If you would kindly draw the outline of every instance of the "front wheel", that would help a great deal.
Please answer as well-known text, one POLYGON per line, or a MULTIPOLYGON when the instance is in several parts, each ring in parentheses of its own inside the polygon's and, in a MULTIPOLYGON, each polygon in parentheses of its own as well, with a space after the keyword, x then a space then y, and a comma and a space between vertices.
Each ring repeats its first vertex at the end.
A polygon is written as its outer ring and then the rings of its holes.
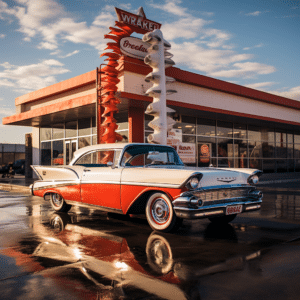
POLYGON ((227 224, 235 219, 236 215, 237 214, 232 214, 234 215, 227 215, 216 217, 210 217, 209 220, 214 224, 227 224))
POLYGON ((157 231, 164 232, 168 232, 176 230, 180 225, 181 219, 177 218, 174 212, 173 207, 171 201, 167 195, 162 193, 153 193, 149 198, 147 202, 146 209, 146 217, 149 224, 152 229, 157 231))
POLYGON ((68 212, 70 210, 71 206, 67 204, 64 200, 59 194, 55 193, 50 195, 50 202, 53 209, 58 212, 68 212))

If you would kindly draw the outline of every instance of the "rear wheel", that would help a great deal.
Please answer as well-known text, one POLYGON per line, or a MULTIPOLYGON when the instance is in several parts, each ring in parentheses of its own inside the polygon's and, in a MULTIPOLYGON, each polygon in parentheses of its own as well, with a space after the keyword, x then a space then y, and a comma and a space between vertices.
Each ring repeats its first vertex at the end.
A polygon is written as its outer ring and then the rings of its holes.
POLYGON ((50 202, 52 207, 55 211, 62 212, 68 212, 70 210, 71 206, 72 205, 68 205, 65 201, 61 196, 62 195, 56 194, 58 193, 54 193, 50 195, 50 202))
POLYGON ((177 218, 174 212, 173 207, 171 201, 167 195, 162 193, 153 193, 149 198, 146 205, 146 217, 149 224, 152 229, 157 231, 164 232, 168 232, 176 230, 181 225, 182 219, 177 218))
POLYGON ((227 224, 235 219, 236 215, 237 214, 232 214, 234 215, 227 215, 216 217, 210 217, 209 219, 212 223, 217 224, 227 224))

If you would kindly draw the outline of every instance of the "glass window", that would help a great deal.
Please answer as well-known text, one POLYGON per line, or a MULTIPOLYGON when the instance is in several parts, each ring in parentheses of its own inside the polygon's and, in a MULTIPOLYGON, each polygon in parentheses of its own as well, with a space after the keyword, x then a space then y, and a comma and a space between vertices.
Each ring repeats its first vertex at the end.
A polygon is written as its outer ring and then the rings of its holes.
POLYGON ((262 128, 261 133, 261 140, 264 141, 271 143, 274 143, 275 141, 275 134, 274 129, 264 128, 262 128))
POLYGON ((60 139, 64 138, 64 124, 57 124, 53 125, 53 139, 60 139))
POLYGON ((42 142, 41 145, 41 164, 44 165, 51 165, 51 142, 42 142))
POLYGON ((47 140, 51 140, 52 137, 51 134, 52 129, 48 127, 44 127, 40 128, 40 140, 42 141, 47 140))
POLYGON ((0 166, 2 166, 2 151, 0 154, 0 166))
POLYGON ((96 117, 92 117, 92 134, 97 134, 96 121, 96 117))
POLYGON ((61 141, 53 141, 53 151, 52 155, 53 163, 51 164, 56 165, 64 165, 63 148, 63 141, 59 140, 61 141))
POLYGON ((78 120, 78 134, 79 136, 90 135, 91 133, 91 120, 90 118, 86 118, 84 119, 78 120))
POLYGON ((123 130, 125 131, 116 131, 117 133, 121 135, 123 139, 120 141, 118 141, 116 142, 127 143, 129 142, 129 134, 128 130, 123 130))
POLYGON ((227 122, 218 121, 217 124, 217 135, 221 137, 228 137, 232 138, 233 136, 233 123, 227 122))
POLYGON ((77 135, 77 121, 74 121, 66 123, 66 137, 76 137, 77 135))
MULTIPOLYGON (((213 138, 200 136, 198 137, 197 138, 197 143, 202 145, 203 144, 209 145, 208 146, 210 150, 209 150, 211 157, 216 157, 216 138, 213 138)), ((199 149, 199 146, 198 147, 199 149)), ((199 156, 199 153, 198 154, 199 156)))
POLYGON ((287 134, 287 143, 288 143, 292 144, 293 142, 293 134, 289 134, 291 133, 287 134))
POLYGON ((262 142, 262 157, 267 158, 274 158, 275 156, 275 149, 274 144, 267 142, 262 142))
POLYGON ((261 128, 256 126, 249 126, 248 129, 248 139, 251 140, 259 142, 261 141, 261 128))
POLYGON ((300 135, 299 134, 295 134, 294 137, 294 143, 296 143, 300 144, 300 135))
POLYGON ((196 136, 188 135, 183 135, 182 138, 182 142, 185 143, 195 143, 196 141, 196 136))
POLYGON ((216 121, 214 120, 202 119, 198 118, 197 121, 197 135, 214 136, 216 135, 216 121))
POLYGON ((294 158, 300 159, 300 144, 294 144, 294 158))
POLYGON ((91 137, 81 137, 79 138, 78 139, 78 149, 91 145, 91 137))
POLYGON ((111 150, 104 150, 100 151, 95 151, 87 153, 82 156, 76 161, 75 165, 80 165, 88 167, 106 167, 108 166, 108 162, 114 162, 115 151, 111 150))
POLYGON ((18 160, 25 159, 25 153, 15 153, 15 161, 18 160))
POLYGON ((3 163, 4 165, 11 164, 15 161, 15 154, 10 152, 3 152, 3 163))
POLYGON ((285 145, 287 140, 287 134, 283 132, 277 132, 275 133, 276 139, 276 144, 278 145, 280 144, 285 145))
POLYGON ((217 144, 218 142, 217 148, 218 152, 218 157, 234 157, 233 143, 233 139, 223 139, 219 138, 221 139, 217 139, 217 144))
POLYGON ((169 147, 145 145, 146 146, 131 146, 127 148, 121 160, 121 166, 133 166, 154 165, 168 164, 177 165, 183 165, 178 155, 174 149, 169 147))
POLYGON ((293 154, 293 144, 287 144, 287 157, 291 159, 292 159, 294 155, 293 154))
POLYGON ((254 141, 249 141, 249 157, 252 158, 261 158, 262 156, 262 146, 260 142, 254 141))
POLYGON ((234 124, 233 137, 236 139, 247 139, 247 126, 242 124, 234 124))
POLYGON ((196 130, 196 118, 192 117, 182 116, 181 119, 181 123, 177 123, 172 127, 175 128, 181 129, 183 134, 189 134, 194 135, 196 130))

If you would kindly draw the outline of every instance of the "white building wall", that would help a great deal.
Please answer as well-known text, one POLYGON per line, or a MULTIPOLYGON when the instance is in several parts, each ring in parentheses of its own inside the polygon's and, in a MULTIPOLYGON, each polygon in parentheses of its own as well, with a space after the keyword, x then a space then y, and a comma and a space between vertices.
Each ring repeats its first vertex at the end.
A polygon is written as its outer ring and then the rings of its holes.
MULTIPOLYGON (((247 114, 261 117, 262 119, 267 118, 299 123, 300 121, 299 115, 299 110, 294 109, 274 104, 264 102, 248 98, 225 93, 209 89, 186 84, 178 82, 176 82, 169 86, 177 91, 177 93, 167 96, 168 101, 169 100, 177 101, 181 103, 196 105, 219 110, 225 110, 234 112, 238 114, 247 114)), ((133 93, 143 95, 146 90, 152 85, 144 81, 145 76, 129 72, 126 72, 126 77, 124 87, 124 92, 133 93)))

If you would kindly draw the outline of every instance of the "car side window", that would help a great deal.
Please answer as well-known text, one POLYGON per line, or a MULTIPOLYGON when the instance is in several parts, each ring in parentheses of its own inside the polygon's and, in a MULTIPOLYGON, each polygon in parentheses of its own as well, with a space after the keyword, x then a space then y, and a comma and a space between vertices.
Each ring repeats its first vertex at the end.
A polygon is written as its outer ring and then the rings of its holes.
POLYGON ((82 156, 76 161, 75 165, 79 165, 87 167, 104 167, 111 166, 111 163, 114 163, 115 154, 115 150, 103 150, 99 151, 95 151, 87 153, 82 156))

